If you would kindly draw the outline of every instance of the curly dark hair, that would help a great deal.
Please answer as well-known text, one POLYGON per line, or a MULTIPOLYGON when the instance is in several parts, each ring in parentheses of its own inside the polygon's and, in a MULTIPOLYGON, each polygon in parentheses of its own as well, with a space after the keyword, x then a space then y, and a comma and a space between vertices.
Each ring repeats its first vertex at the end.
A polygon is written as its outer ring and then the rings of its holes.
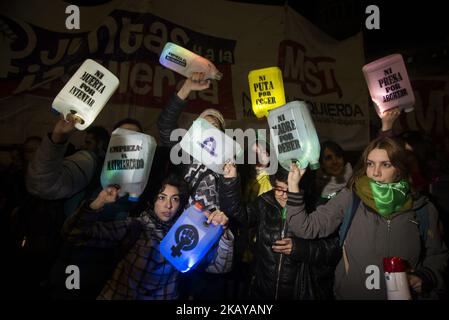
POLYGON ((179 212, 180 211, 182 211, 187 203, 188 198, 189 194, 189 188, 187 182, 182 178, 174 174, 171 174, 163 180, 161 184, 161 187, 156 195, 154 200, 156 200, 158 194, 164 191, 167 184, 177 188, 179 192, 180 200, 179 212))

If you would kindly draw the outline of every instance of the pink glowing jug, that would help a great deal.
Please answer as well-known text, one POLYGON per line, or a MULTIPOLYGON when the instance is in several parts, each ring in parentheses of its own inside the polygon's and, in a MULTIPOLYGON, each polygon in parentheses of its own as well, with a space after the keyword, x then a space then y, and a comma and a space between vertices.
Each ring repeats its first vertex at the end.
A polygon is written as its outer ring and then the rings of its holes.
POLYGON ((206 59, 180 46, 170 42, 167 42, 160 56, 159 62, 164 66, 188 78, 195 72, 201 72, 205 73, 205 79, 210 79, 221 80, 223 74, 219 72, 213 63, 206 59))
POLYGON ((379 115, 388 110, 398 107, 408 112, 412 111, 415 100, 413 92, 402 56, 399 54, 394 54, 382 58, 363 66, 362 70, 366 80, 372 100, 375 104, 376 111, 379 115))

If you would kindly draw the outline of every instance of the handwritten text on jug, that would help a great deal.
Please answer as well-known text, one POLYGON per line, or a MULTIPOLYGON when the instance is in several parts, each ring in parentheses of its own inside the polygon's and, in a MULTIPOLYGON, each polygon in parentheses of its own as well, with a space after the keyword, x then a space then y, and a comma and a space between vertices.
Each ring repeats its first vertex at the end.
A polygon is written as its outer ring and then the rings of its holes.
POLYGON ((103 78, 104 74, 97 70, 94 75, 87 72, 84 72, 80 79, 83 81, 79 88, 73 85, 69 92, 70 93, 83 102, 91 107, 94 105, 95 101, 93 97, 96 91, 101 93, 105 90, 105 86, 100 80, 103 78))
POLYGON ((277 134, 279 139, 278 144, 278 154, 284 153, 301 148, 298 140, 293 136, 292 131, 296 130, 295 121, 293 120, 286 120, 284 115, 279 115, 278 120, 279 124, 272 127, 272 129, 277 130, 277 134))
POLYGON ((382 98, 383 103, 398 99, 404 96, 408 95, 406 88, 401 87, 400 83, 403 79, 400 73, 401 72, 393 73, 392 68, 387 69, 383 70, 384 74, 384 77, 378 80, 380 88, 384 88, 386 94, 382 98))
POLYGON ((126 152, 136 152, 141 151, 142 147, 138 145, 125 145, 123 146, 113 146, 109 148, 109 153, 121 153, 121 160, 114 159, 107 162, 107 170, 130 170, 143 169, 146 162, 142 159, 128 159, 126 152))
POLYGON ((273 82, 271 81, 267 81, 265 76, 259 76, 259 82, 253 84, 253 86, 254 92, 258 94, 258 97, 255 102, 257 104, 255 105, 274 104, 276 103, 276 97, 272 96, 272 92, 269 90, 274 90, 273 82))

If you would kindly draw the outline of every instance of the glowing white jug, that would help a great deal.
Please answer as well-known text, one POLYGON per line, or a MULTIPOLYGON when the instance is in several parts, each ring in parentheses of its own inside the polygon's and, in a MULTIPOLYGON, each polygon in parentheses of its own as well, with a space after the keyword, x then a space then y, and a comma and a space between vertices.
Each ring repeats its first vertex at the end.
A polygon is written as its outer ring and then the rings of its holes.
POLYGON ((180 46, 170 42, 167 42, 160 56, 159 62, 164 66, 188 78, 195 72, 201 72, 205 73, 205 79, 210 79, 221 80, 223 74, 219 72, 213 63, 206 59, 180 46))
POLYGON ((92 123, 108 101, 119 85, 119 81, 117 77, 101 65, 91 59, 87 59, 80 67, 57 95, 52 104, 52 108, 63 115, 66 118, 68 114, 73 114, 81 119, 81 123, 78 123, 74 126, 79 130, 84 130, 92 123))
POLYGON ((118 184, 120 188, 119 196, 123 196, 127 193, 129 194, 128 199, 131 201, 138 201, 139 197, 142 193, 148 181, 157 144, 153 137, 142 133, 120 128, 118 128, 112 132, 101 175, 101 183, 104 189, 107 185, 118 184))
POLYGON ((306 168, 309 164, 312 171, 319 168, 320 145, 314 124, 307 106, 305 102, 301 101, 294 101, 286 104, 284 106, 269 110, 268 121, 270 128, 271 141, 275 147, 277 157, 279 162, 286 170, 290 170, 290 163, 295 160, 300 168, 306 168))
POLYGON ((398 107, 408 112, 412 111, 415 100, 414 95, 403 59, 400 54, 393 54, 374 61, 366 65, 362 68, 369 90, 372 100, 375 104, 376 112, 380 115, 387 110, 398 107))
POLYGON ((185 134, 180 143, 181 148, 190 155, 197 161, 203 164, 216 173, 223 174, 223 168, 224 164, 235 161, 242 153, 242 149, 240 145, 227 135, 202 118, 198 118, 194 122, 186 134, 185 134))

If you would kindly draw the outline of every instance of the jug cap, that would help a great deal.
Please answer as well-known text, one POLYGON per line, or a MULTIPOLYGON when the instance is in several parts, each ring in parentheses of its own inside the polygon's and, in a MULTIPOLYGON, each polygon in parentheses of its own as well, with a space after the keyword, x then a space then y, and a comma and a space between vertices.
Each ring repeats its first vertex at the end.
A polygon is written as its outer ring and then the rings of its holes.
POLYGON ((139 196, 134 194, 130 194, 128 197, 128 200, 132 202, 138 202, 139 200, 139 196))
POLYGON ((384 272, 394 273, 395 272, 405 272, 405 268, 406 269, 404 260, 399 257, 393 256, 395 257, 387 257, 383 258, 383 262, 384 272))
POLYGON ((203 210, 203 205, 199 202, 195 202, 194 207, 200 210, 203 210))
POLYGON ((310 163, 309 166, 311 170, 316 170, 320 168, 320 164, 317 162, 315 163, 310 163))

